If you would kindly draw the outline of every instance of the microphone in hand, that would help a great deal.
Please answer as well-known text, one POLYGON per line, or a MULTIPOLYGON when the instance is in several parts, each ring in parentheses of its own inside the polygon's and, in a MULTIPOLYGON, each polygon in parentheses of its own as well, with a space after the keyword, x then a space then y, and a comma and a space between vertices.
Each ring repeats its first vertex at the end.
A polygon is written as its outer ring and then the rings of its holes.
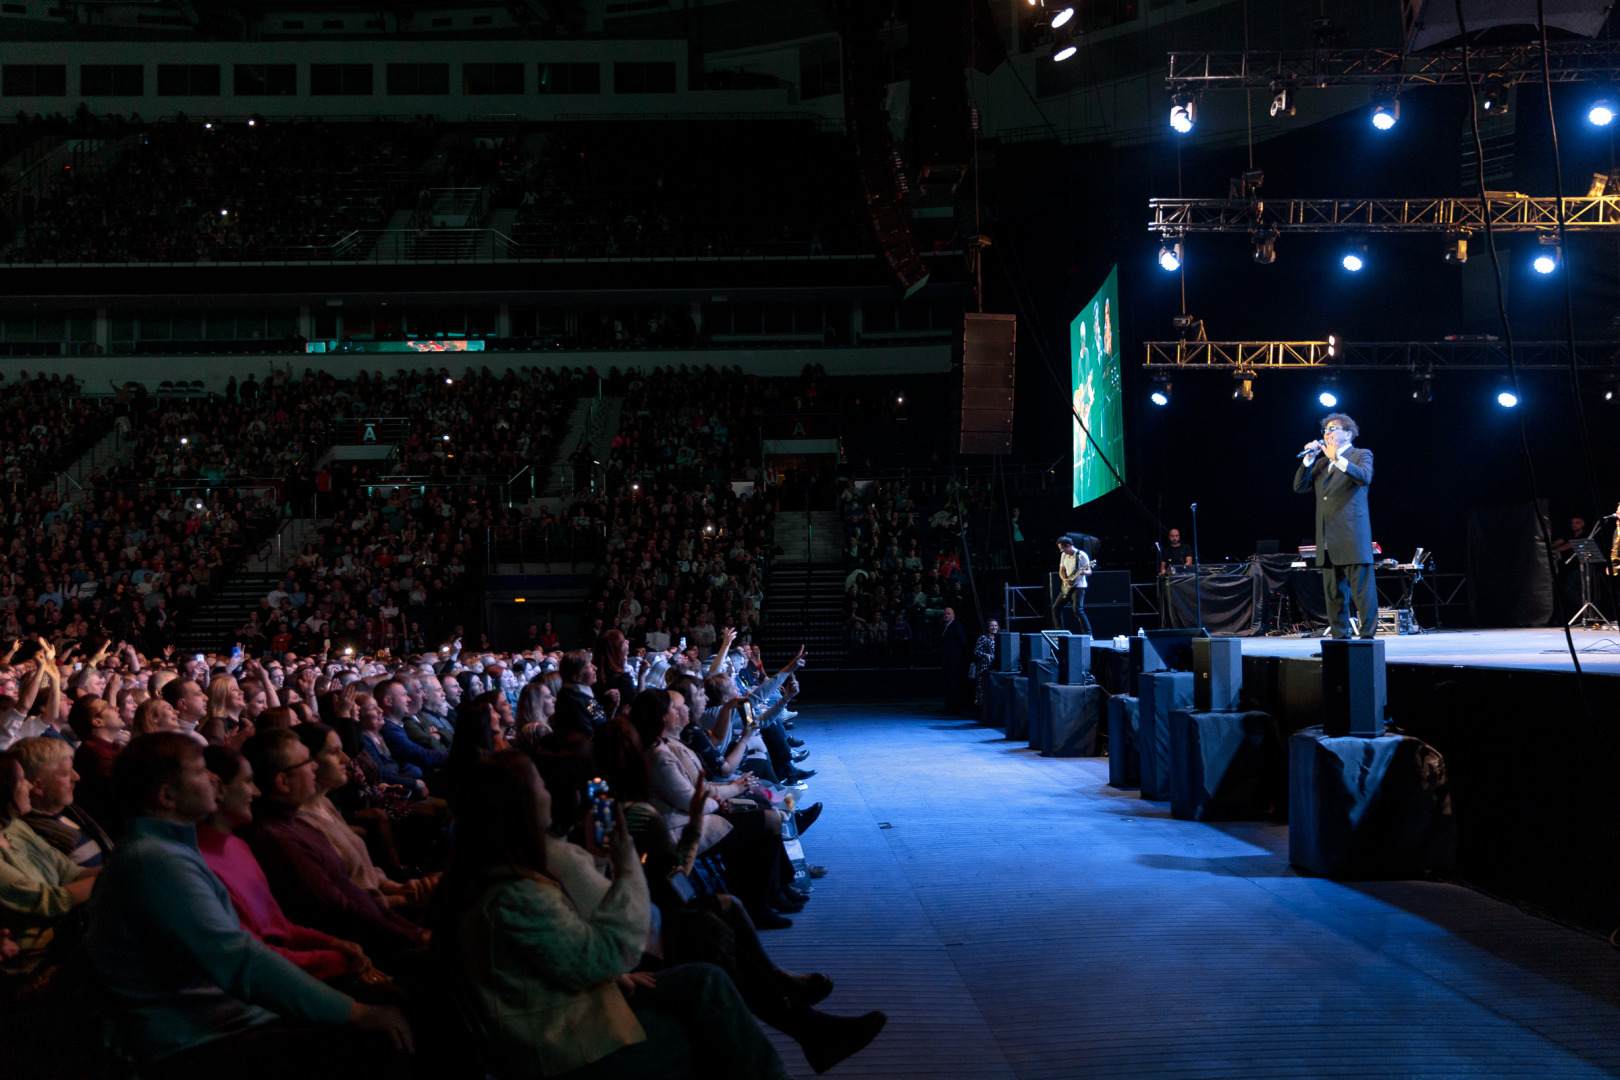
POLYGON ((1321 441, 1312 441, 1300 452, 1295 457, 1301 459, 1323 452, 1326 449, 1321 441))

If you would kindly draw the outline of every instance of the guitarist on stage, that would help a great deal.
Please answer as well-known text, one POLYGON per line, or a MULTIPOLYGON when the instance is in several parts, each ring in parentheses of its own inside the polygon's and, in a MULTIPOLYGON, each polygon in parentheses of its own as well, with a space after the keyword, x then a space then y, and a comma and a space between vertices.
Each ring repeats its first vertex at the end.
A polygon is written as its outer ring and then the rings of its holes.
POLYGON ((1051 611, 1054 629, 1063 630, 1061 611, 1066 605, 1072 604, 1073 612, 1084 633, 1090 636, 1091 628, 1084 610, 1085 590, 1088 586, 1087 578, 1096 565, 1084 551, 1076 547, 1067 535, 1058 539, 1060 589, 1051 611))

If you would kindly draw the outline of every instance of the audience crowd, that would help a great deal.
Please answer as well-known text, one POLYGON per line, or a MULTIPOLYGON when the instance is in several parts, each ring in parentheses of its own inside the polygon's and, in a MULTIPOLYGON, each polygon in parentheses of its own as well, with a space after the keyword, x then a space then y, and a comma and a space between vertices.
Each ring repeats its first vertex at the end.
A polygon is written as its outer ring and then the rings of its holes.
POLYGON ((0 1041, 18 1078, 136 1069, 145 1078, 223 1071, 250 1077, 544 1076, 787 1075, 758 1021, 790 1035, 818 1073, 866 1046, 885 1024, 882 1012, 843 1018, 816 1008, 834 989, 827 975, 790 973, 773 961, 759 933, 788 927, 824 868, 799 861, 800 837, 823 811, 802 801, 810 778, 791 730, 804 650, 775 670, 726 633, 712 650, 638 649, 612 629, 589 651, 469 652, 457 640, 437 650, 341 658, 290 651, 174 658, 105 639, 95 648, 38 637, 11 641, 0 655, 0 1041))
POLYGON ((354 229, 383 228, 402 199, 408 204, 420 186, 417 170, 432 148, 437 129, 431 121, 351 123, 296 121, 205 122, 182 120, 134 126, 101 152, 108 160, 61 172, 46 189, 21 197, 20 234, 6 256, 12 262, 175 262, 280 259, 327 255, 333 242, 354 229))

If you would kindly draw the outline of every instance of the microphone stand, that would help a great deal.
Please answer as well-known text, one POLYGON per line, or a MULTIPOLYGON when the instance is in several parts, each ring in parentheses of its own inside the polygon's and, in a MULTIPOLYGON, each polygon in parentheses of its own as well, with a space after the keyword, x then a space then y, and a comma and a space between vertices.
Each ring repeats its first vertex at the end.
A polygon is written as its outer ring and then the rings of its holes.
POLYGON ((1208 632, 1204 628, 1202 621, 1201 573, 1199 559, 1197 519, 1197 511, 1198 505, 1195 501, 1191 506, 1193 531, 1193 554, 1196 616, 1198 632, 1203 636, 1208 637, 1208 632))

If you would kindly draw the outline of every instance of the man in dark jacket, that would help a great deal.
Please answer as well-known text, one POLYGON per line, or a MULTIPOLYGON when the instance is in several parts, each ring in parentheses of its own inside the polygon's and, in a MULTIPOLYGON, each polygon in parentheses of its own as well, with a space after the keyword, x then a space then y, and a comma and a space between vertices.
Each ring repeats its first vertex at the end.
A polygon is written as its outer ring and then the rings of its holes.
POLYGON ((969 647, 965 631, 955 617, 954 608, 946 607, 943 612, 944 622, 941 629, 941 648, 943 660, 943 674, 945 690, 945 707, 948 713, 959 711, 963 705, 962 693, 963 677, 969 654, 969 647))
POLYGON ((1371 537, 1367 490, 1373 475, 1373 454, 1351 444, 1360 431, 1351 416, 1334 412, 1323 419, 1323 438, 1307 444, 1294 480, 1295 493, 1314 492, 1318 568, 1322 568, 1328 621, 1333 638, 1344 639, 1353 636, 1349 606, 1354 606, 1362 639, 1375 636, 1377 616, 1373 571, 1374 554, 1371 537))
POLYGON ((594 734, 596 726, 605 721, 604 712, 589 689, 596 682, 597 674, 591 654, 583 649, 565 653, 560 663, 559 672, 562 682, 552 720, 553 730, 560 735, 578 735, 588 737, 594 734))

